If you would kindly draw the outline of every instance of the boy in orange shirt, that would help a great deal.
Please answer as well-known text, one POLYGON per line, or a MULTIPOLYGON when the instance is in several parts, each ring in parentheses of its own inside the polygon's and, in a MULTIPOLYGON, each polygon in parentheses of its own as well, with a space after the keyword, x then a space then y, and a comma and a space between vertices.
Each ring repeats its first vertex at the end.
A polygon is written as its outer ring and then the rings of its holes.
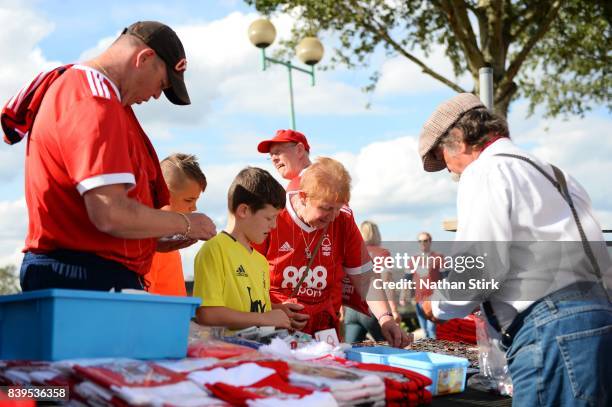
MULTIPOLYGON (((176 153, 162 160, 160 164, 164 179, 170 192, 170 204, 162 209, 188 214, 196 210, 196 203, 200 195, 206 188, 207 184, 206 177, 202 172, 195 156, 186 154, 176 153)), ((155 252, 150 271, 145 277, 148 284, 148 292, 155 294, 179 296, 186 296, 186 291, 180 254, 178 250, 167 252, 155 252)))

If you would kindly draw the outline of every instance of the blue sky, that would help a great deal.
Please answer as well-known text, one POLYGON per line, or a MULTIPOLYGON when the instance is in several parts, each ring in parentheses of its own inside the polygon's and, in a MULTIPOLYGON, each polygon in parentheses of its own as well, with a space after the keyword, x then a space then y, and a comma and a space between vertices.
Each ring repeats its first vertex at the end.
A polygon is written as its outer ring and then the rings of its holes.
MULTIPOLYGON (((174 152, 196 153, 209 180, 209 187, 197 206, 215 220, 220 230, 225 226, 225 194, 233 176, 245 165, 257 165, 273 171, 268 161, 255 151, 257 143, 281 128, 290 127, 286 71, 280 66, 261 72, 258 50, 249 43, 246 33, 248 25, 259 15, 240 1, 225 0, 191 1, 107 1, 103 2, 63 1, 28 1, 0 0, 0 47, 4 52, 0 73, 0 99, 3 103, 38 71, 64 63, 86 59, 103 50, 124 27, 135 21, 151 19, 163 21, 175 29, 183 41, 189 61, 186 76, 193 104, 188 107, 173 106, 163 98, 134 109, 161 157, 174 152)), ((342 69, 317 73, 317 85, 311 88, 307 76, 294 74, 297 128, 308 136, 314 155, 327 155, 340 159, 353 175, 353 206, 358 222, 369 218, 380 224, 384 240, 412 240, 420 230, 429 230, 437 240, 451 240, 453 235, 442 231, 441 220, 453 217, 456 186, 445 173, 427 174, 422 171, 416 149, 419 130, 436 105, 452 95, 452 91, 422 74, 417 67, 400 58, 388 58, 381 53, 373 56, 370 70, 349 71, 342 69), (373 68, 382 68, 382 75, 377 92, 367 96, 361 90, 373 68), (372 109, 364 108, 369 100, 372 109)), ((521 145, 566 169, 582 183, 590 194, 603 227, 612 228, 612 185, 607 178, 612 171, 611 117, 605 109, 597 109, 583 118, 545 120, 539 112, 527 119, 525 101, 519 100, 513 104, 509 120, 514 139, 521 145)), ((15 147, 0 146, 0 264, 18 263, 28 221, 23 197, 23 145, 15 147)), ((439 50, 434 50, 427 62, 449 76, 451 70, 439 50)), ((280 37, 288 35, 292 21, 289 16, 273 16, 280 37)), ((197 246, 183 252, 186 275, 191 273, 191 263, 197 246)), ((460 77, 459 82, 471 89, 469 77, 460 77)), ((334 38, 321 38, 329 49, 334 38)))

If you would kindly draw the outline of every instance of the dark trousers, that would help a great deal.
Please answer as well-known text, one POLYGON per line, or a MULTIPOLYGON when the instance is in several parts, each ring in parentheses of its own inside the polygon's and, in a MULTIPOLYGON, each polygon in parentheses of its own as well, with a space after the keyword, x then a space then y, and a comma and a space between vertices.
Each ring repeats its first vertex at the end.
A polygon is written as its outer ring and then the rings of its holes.
POLYGON ((118 262, 102 258, 91 253, 68 250, 58 250, 47 253, 39 254, 29 252, 25 254, 20 272, 20 280, 22 291, 57 288, 105 291, 113 290, 118 291, 125 289, 144 289, 142 277, 118 262))

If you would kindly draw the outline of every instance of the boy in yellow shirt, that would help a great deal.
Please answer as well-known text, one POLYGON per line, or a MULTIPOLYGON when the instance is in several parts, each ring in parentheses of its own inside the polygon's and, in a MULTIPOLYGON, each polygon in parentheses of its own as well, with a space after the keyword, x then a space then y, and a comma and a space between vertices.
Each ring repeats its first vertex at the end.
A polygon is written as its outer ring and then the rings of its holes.
POLYGON ((257 168, 247 167, 237 175, 228 191, 228 223, 227 228, 202 246, 194 261, 194 287, 193 296, 202 298, 202 302, 196 313, 198 323, 211 326, 224 326, 231 329, 240 329, 253 326, 273 326, 281 328, 290 328, 294 314, 291 309, 296 311, 302 308, 296 304, 278 304, 273 309, 269 294, 270 280, 268 263, 265 257, 251 246, 263 242, 276 224, 276 216, 285 206, 285 190, 267 171, 257 168))

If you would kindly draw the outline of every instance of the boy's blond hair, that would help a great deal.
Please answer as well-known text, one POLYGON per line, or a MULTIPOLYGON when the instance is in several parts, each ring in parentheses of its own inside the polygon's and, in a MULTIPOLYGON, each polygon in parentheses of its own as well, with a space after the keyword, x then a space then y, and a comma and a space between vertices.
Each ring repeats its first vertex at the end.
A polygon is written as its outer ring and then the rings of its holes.
POLYGON ((180 153, 175 153, 163 159, 160 164, 165 182, 170 190, 176 190, 182 188, 185 182, 185 179, 189 179, 198 183, 203 191, 206 189, 207 183, 206 177, 201 170, 195 155, 192 155, 180 153))
POLYGON ((330 202, 348 204, 350 197, 351 178, 348 172, 340 162, 327 157, 318 157, 304 172, 301 178, 300 185, 300 189, 308 196, 313 199, 330 202))

